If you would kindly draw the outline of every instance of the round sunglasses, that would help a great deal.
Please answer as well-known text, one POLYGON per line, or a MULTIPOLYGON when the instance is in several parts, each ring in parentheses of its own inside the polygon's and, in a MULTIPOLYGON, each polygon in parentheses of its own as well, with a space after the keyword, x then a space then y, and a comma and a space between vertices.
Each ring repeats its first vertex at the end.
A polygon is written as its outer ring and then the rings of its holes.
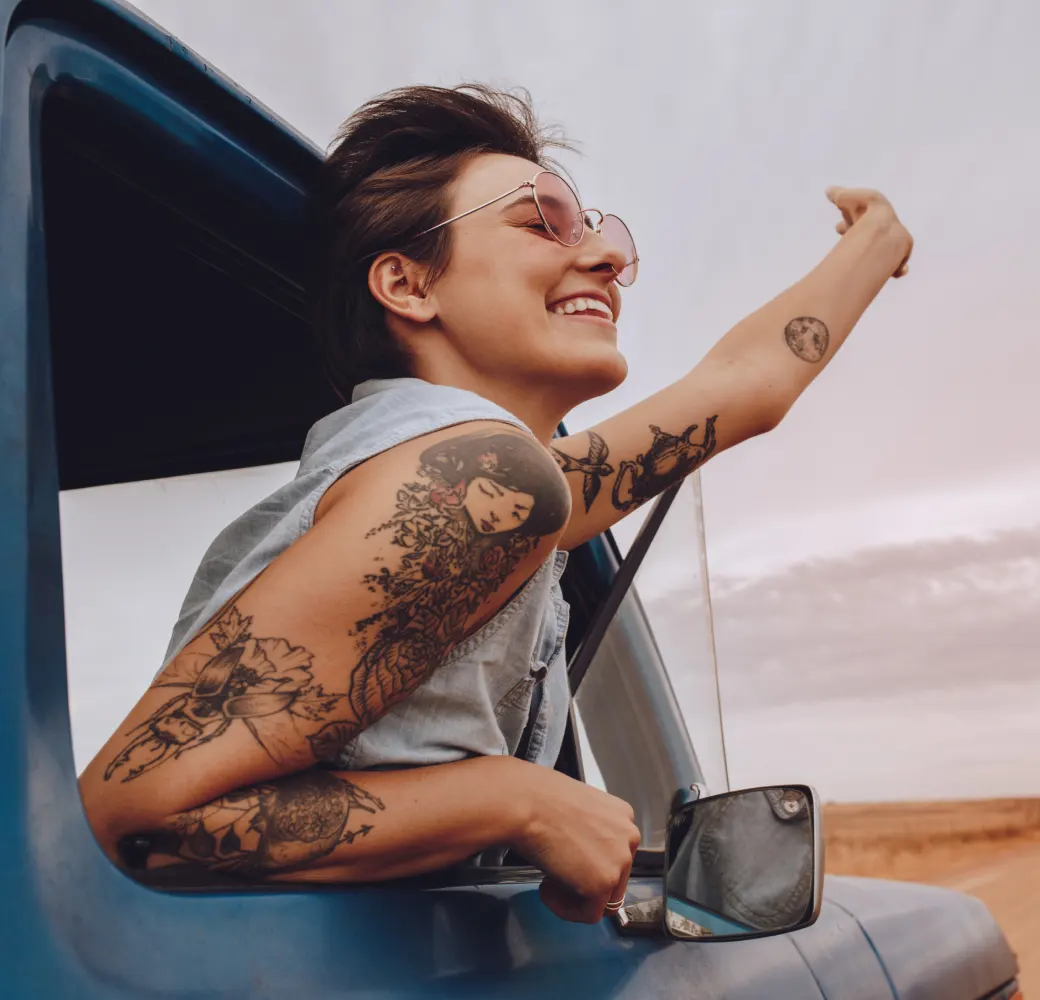
POLYGON ((588 230, 600 234, 611 247, 620 250, 627 264, 619 271, 612 266, 618 284, 625 287, 631 286, 637 278, 639 259, 631 233, 626 224, 616 215, 603 213, 597 209, 582 209, 578 197, 568 182, 554 171, 542 170, 531 181, 525 182, 484 203, 418 233, 415 238, 425 235, 498 202, 524 189, 530 189, 530 196, 546 229, 555 240, 568 248, 577 245, 588 230), (597 223, 589 217, 594 214, 599 217, 597 223))

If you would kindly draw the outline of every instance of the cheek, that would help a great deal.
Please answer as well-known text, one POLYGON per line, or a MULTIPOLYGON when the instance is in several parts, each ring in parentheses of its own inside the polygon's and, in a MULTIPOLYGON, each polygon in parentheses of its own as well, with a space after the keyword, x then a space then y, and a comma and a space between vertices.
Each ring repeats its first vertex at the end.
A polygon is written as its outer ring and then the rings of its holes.
POLYGON ((486 515, 491 505, 490 498, 482 493, 476 481, 470 483, 465 496, 464 505, 471 518, 478 522, 481 517, 486 515))
MULTIPOLYGON (((470 241, 453 253, 452 262, 443 279, 443 291, 438 290, 445 322, 454 330, 480 332, 529 329, 534 325, 544 329, 549 318, 544 305, 549 292, 563 279, 564 271, 560 263, 554 260, 550 249, 532 237, 530 246, 516 239, 496 241, 470 241)), ((509 347, 508 338, 495 336, 488 345, 488 349, 509 347)), ((512 233, 513 238, 524 235, 512 233)))

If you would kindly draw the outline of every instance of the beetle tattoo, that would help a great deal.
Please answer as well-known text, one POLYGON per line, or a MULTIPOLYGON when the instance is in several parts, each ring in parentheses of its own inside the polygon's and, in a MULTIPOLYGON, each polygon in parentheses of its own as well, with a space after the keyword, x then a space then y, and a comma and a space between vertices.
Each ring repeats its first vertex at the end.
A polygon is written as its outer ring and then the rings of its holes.
POLYGON ((637 456, 635 461, 622 461, 613 487, 612 498, 614 507, 626 513, 687 476, 710 457, 716 447, 715 426, 717 414, 706 419, 703 435, 700 441, 691 440, 693 433, 699 429, 700 424, 692 424, 680 435, 669 434, 656 425, 649 425, 654 437, 650 448, 637 456))
MULTIPOLYGON (((131 740, 106 767, 105 781, 119 774, 126 783, 164 762, 215 739, 233 726, 243 725, 276 763, 281 763, 302 740, 296 736, 296 720, 313 723, 324 720, 346 697, 340 694, 330 694, 313 681, 311 669, 312 655, 304 647, 292 647, 285 639, 256 638, 251 634, 252 617, 243 617, 234 604, 217 620, 209 636, 217 650, 216 655, 187 657, 173 663, 155 685, 181 691, 155 711, 151 716, 126 734, 131 740)), ((318 759, 324 758, 312 740, 311 745, 318 759)))

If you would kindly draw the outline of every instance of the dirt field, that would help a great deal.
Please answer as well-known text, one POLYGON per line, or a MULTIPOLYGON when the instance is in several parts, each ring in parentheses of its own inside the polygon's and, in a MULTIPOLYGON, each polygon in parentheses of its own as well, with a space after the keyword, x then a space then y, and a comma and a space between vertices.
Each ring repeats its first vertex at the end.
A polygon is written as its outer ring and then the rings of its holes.
POLYGON ((1040 995, 1040 899, 1036 896, 1040 881, 1040 798, 824 806, 828 873, 889 878, 936 884, 975 895, 986 903, 1017 953, 1022 972, 1020 982, 1025 996, 1040 995))

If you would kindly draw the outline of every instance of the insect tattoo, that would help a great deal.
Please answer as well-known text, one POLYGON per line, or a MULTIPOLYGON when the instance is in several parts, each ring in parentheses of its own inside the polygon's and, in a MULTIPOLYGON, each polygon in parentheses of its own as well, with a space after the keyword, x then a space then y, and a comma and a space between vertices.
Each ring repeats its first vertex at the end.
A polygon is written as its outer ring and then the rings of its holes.
MULTIPOLYGON (((304 741, 297 730, 300 723, 321 723, 347 699, 344 694, 331 694, 312 679, 312 654, 300 646, 291 646, 284 638, 257 638, 251 633, 252 619, 232 604, 217 620, 208 636, 218 652, 207 658, 204 654, 178 658, 165 670, 153 687, 180 691, 127 734, 130 740, 104 770, 105 781, 118 775, 124 783, 221 736, 233 727, 245 727, 276 764, 299 752, 296 748, 304 741)), ((329 740, 312 735, 308 738, 316 759, 326 759, 333 750, 329 740)))
POLYGON ((656 425, 649 425, 654 438, 650 448, 638 455, 635 461, 621 461, 612 492, 613 506, 622 512, 628 512, 690 474, 710 457, 716 448, 715 426, 717 414, 706 419, 701 441, 692 441, 692 435, 700 428, 700 424, 692 424, 679 435, 669 434, 656 425))
POLYGON ((602 437, 593 431, 588 431, 589 443, 589 450, 586 458, 578 458, 560 451, 554 447, 550 449, 559 466, 564 473, 579 472, 583 475, 582 492, 586 514, 590 511, 592 505, 601 490, 602 479, 615 473, 614 467, 606 462, 610 450, 602 437))
POLYGON ((821 320, 811 317, 797 317, 789 322, 785 328, 784 335, 787 345, 796 356, 809 363, 818 363, 824 358, 829 345, 829 332, 827 327, 821 320))

